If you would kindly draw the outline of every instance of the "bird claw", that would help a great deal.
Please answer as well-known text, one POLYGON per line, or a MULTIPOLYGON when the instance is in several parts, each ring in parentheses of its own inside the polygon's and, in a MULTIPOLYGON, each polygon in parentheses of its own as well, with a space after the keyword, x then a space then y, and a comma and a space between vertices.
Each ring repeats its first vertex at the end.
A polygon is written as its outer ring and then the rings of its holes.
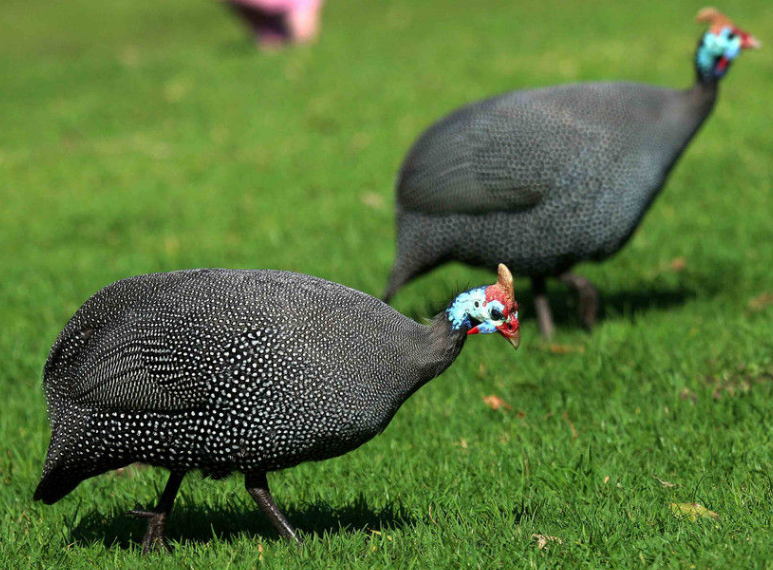
POLYGON ((171 549, 164 535, 166 520, 166 513, 161 513, 152 511, 132 510, 126 514, 139 518, 148 519, 147 529, 142 541, 142 550, 143 554, 148 554, 152 551, 171 553, 171 549))
POLYGON ((143 554, 148 554, 153 551, 160 552, 171 553, 171 548, 163 534, 157 535, 149 531, 145 536, 142 542, 142 550, 143 554))

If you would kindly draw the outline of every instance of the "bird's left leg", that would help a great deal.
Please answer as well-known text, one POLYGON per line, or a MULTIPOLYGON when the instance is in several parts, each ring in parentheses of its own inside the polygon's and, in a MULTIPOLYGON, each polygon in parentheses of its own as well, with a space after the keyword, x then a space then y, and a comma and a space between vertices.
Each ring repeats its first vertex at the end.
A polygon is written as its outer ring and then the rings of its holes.
POLYGON ((574 290, 577 294, 578 300, 578 312, 580 320, 585 327, 590 330, 595 324, 600 302, 598 292, 594 285, 586 278, 582 276, 570 273, 566 273, 561 276, 561 280, 570 288, 574 290))
POLYGON ((255 501, 269 518, 280 536, 297 544, 300 545, 301 541, 297 536, 295 531, 273 500, 269 491, 266 475, 265 473, 245 475, 245 487, 255 501))
POLYGON ((544 277, 532 277, 532 289, 535 309, 538 319, 539 326, 543 341, 549 341, 553 337, 554 331, 554 326, 552 316, 548 299, 546 285, 544 277))
POLYGON ((183 473, 172 472, 169 478, 160 500, 156 508, 151 511, 131 510, 128 514, 140 518, 148 519, 148 526, 142 542, 143 554, 147 554, 153 549, 171 551, 164 535, 167 518, 172 509, 178 491, 185 474, 183 473))

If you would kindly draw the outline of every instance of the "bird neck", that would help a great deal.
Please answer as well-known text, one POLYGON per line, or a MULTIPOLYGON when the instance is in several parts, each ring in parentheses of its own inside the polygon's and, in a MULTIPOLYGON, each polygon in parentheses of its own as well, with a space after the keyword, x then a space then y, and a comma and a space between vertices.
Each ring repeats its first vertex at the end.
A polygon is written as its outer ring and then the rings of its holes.
POLYGON ((448 312, 444 310, 433 318, 429 326, 424 327, 423 356, 423 367, 430 379, 438 376, 452 364, 460 352, 466 340, 469 327, 454 327, 448 316, 448 312))
POLYGON ((391 417, 407 399, 423 386, 444 372, 454 361, 460 352, 466 339, 466 331, 453 330, 445 310, 432 319, 427 326, 405 319, 410 325, 410 331, 404 347, 402 366, 403 372, 396 377, 391 385, 382 387, 384 393, 396 395, 392 398, 391 417))
POLYGON ((685 92, 685 94, 690 104, 695 110, 698 115, 703 119, 710 113, 717 98, 718 94, 718 82, 715 80, 706 80, 699 74, 695 83, 692 87, 685 92))
POLYGON ((719 83, 719 78, 712 75, 707 75, 703 73, 698 69, 696 69, 696 77, 695 81, 696 85, 700 85, 708 90, 712 90, 713 89, 715 93, 719 83))

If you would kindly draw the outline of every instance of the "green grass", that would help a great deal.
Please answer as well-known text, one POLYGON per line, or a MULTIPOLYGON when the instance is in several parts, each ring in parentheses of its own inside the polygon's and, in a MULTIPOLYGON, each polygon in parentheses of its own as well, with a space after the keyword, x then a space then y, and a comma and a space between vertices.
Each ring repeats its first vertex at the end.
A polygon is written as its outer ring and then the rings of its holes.
MULTIPOLYGON (((144 523, 124 517, 124 510, 154 503, 166 477, 160 470, 134 469, 89 480, 53 508, 31 502, 49 436, 40 378, 47 351, 63 324, 88 296, 113 280, 139 273, 205 266, 289 269, 320 276, 380 295, 393 257, 392 179, 413 137, 440 115, 468 101, 514 88, 583 80, 621 79, 684 87, 692 80, 691 57, 700 30, 691 21, 702 2, 487 2, 491 9, 442 0, 332 0, 326 10, 323 38, 315 47, 264 56, 253 49, 235 20, 215 2, 38 2, 3 0, 0 42, 0 480, 0 567, 11 568, 156 567, 138 553, 144 523)), ((592 335, 579 330, 558 284, 550 290, 559 323, 558 344, 573 349, 560 354, 540 346, 527 281, 516 281, 524 316, 522 349, 515 355, 501 339, 473 337, 454 366, 407 402, 386 432, 351 455, 270 475, 275 497, 305 537, 302 551, 281 542, 244 492, 240 475, 219 482, 188 477, 168 528, 175 552, 165 563, 178 568, 363 568, 660 567, 737 568, 766 567, 773 558, 773 443, 768 419, 773 393, 773 305, 759 296, 773 293, 773 167, 770 129, 773 5, 767 0, 738 0, 730 14, 762 40, 765 49, 742 56, 723 83, 719 103, 632 241, 618 256, 604 264, 578 267, 601 288, 606 314, 592 335), (675 516, 668 504, 698 502, 720 516, 695 522, 675 516), (482 400, 494 393, 512 406, 493 411, 482 400), (540 550, 535 535, 559 537, 540 550)), ((490 273, 450 264, 401 291, 394 306, 417 319, 446 302, 454 286, 490 282, 490 273)))

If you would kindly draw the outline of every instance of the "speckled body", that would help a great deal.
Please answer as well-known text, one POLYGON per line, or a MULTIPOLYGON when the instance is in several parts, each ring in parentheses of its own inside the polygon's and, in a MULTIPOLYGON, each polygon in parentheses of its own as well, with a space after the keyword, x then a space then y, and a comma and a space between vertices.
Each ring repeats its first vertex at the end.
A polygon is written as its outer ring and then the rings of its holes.
POLYGON ((400 406, 419 387, 442 372, 454 359, 464 343, 464 333, 440 335, 439 331, 451 332, 449 322, 421 326, 369 295, 318 278, 280 271, 193 270, 133 277, 105 287, 86 302, 64 328, 53 347, 45 367, 44 380, 53 437, 36 497, 48 503, 58 500, 85 478, 137 461, 181 472, 198 469, 217 477, 233 471, 257 473, 290 467, 304 461, 331 458, 356 448, 384 429, 400 406))
POLYGON ((579 84, 513 92, 463 107, 432 126, 418 139, 404 161, 397 182, 397 256, 386 295, 389 299, 400 286, 422 273, 450 260, 492 268, 502 259, 516 274, 532 276, 556 276, 582 260, 602 260, 619 250, 632 235, 678 157, 708 115, 716 96, 716 83, 698 83, 691 89, 682 91, 628 83, 579 84))

